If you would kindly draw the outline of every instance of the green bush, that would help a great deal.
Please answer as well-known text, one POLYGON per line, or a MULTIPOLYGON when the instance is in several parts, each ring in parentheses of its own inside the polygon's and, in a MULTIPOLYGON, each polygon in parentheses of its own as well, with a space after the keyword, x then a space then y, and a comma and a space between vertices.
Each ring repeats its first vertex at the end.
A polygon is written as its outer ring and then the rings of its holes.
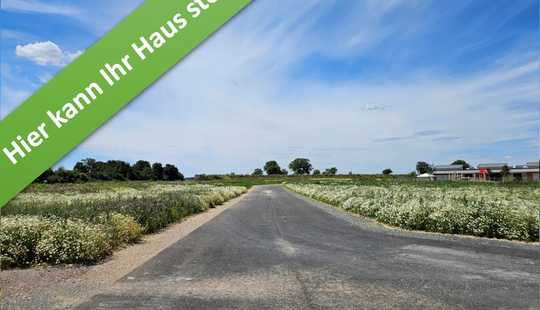
POLYGON ((38 243, 41 237, 42 232, 48 229, 52 224, 51 220, 46 220, 36 217, 14 216, 16 217, 6 217, 0 218, 0 256, 4 256, 4 260, 12 261, 15 265, 24 266, 32 264, 36 261, 36 256, 35 247, 38 243))
POLYGON ((66 186, 65 189, 75 189, 79 192, 61 191, 57 188, 49 192, 47 186, 41 190, 21 194, 2 210, 4 215, 0 220, 0 263, 4 266, 27 266, 39 263, 59 264, 64 263, 94 263, 110 253, 112 249, 124 244, 136 242, 140 239, 143 233, 153 233, 187 216, 205 211, 247 191, 242 187, 235 187, 200 185, 189 186, 167 185, 157 185, 123 188, 107 187, 102 190, 94 184, 88 184, 82 187, 75 185, 66 186))
POLYGON ((130 216, 125 215, 117 213, 113 213, 106 215, 101 215, 98 220, 103 226, 103 228, 111 241, 111 246, 116 247, 125 243, 130 244, 139 241, 143 235, 143 231, 141 226, 130 216))
POLYGON ((38 262, 43 262, 55 264, 69 264, 80 263, 87 264, 96 262, 103 258, 110 253, 111 248, 110 239, 108 239, 106 233, 101 230, 97 226, 88 224, 78 221, 66 220, 68 221, 58 220, 46 230, 43 231, 40 239, 36 246, 36 255, 38 262))
POLYGON ((110 241, 105 234, 96 226, 77 221, 56 219, 48 219, 32 216, 17 216, 15 217, 4 217, 0 219, 0 224, 2 228, 0 232, 0 256, 13 265, 22 266, 45 262, 58 264, 63 263, 91 263, 96 261, 108 254, 110 250, 110 241))

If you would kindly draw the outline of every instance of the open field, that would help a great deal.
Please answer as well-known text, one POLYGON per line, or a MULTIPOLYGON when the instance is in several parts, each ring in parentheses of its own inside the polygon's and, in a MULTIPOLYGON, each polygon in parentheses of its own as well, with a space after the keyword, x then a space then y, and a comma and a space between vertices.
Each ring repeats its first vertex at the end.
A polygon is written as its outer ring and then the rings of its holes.
POLYGON ((77 184, 33 184, 2 209, 0 240, 0 260, 2 267, 29 266, 36 264, 94 263, 109 255, 114 249, 126 244, 137 242, 143 234, 155 232, 187 216, 201 212, 238 196, 252 186, 274 184, 282 184, 299 193, 342 208, 348 211, 375 219, 383 223, 408 229, 529 241, 538 241, 539 222, 538 187, 534 184, 513 184, 446 182, 435 182, 419 183, 405 176, 354 176, 315 177, 311 176, 239 177, 224 177, 218 180, 177 182, 96 182, 77 184))
MULTIPOLYGON (((4 304, 10 309, 56 308, 100 309, 151 308, 173 309, 179 306, 192 309, 209 308, 259 309, 263 308, 372 309, 388 308, 429 309, 530 308, 538 304, 538 243, 514 242, 483 238, 467 238, 443 234, 430 234, 394 229, 285 190, 280 179, 280 186, 254 186, 250 192, 226 207, 195 216, 170 227, 163 233, 144 237, 145 241, 117 252, 103 264, 92 266, 83 265, 29 268, 5 270, 0 273, 0 284, 10 288, 5 294, 4 304), (199 219, 216 212, 220 212, 211 221, 199 219), (204 222, 197 228, 192 228, 191 220, 204 222)), ((36 240, 44 248, 33 246, 35 257, 50 246, 66 253, 77 246, 79 251, 95 248, 96 242, 79 243, 69 234, 78 233, 74 228, 56 236, 55 222, 62 230, 77 225, 93 228, 106 240, 114 235, 100 221, 84 215, 111 213, 135 218, 136 213, 142 215, 136 223, 142 233, 149 230, 148 223, 162 218, 161 208, 189 213, 193 206, 206 207, 243 192, 246 187, 230 187, 231 183, 239 180, 224 180, 220 184, 172 183, 96 183, 31 187, 5 210, 11 220, 24 212, 53 223, 46 223, 52 232, 36 240), (138 212, 121 208, 123 200, 132 202, 138 212), (165 198, 171 195, 171 201, 183 201, 174 209, 165 198), (65 242, 73 244, 70 248, 57 241, 68 236, 65 242), (75 212, 71 206, 89 206, 104 208, 83 207, 75 212)), ((392 195, 413 195, 409 191, 437 197, 434 193, 479 193, 529 201, 538 193, 533 186, 451 183, 416 183, 391 180, 352 181, 341 178, 289 178, 287 186, 301 188, 339 189, 353 188, 357 191, 391 191, 392 195)), ((26 245, 20 237, 14 244, 26 245)), ((25 227, 22 231, 29 234, 34 231, 25 227)), ((10 230, 14 237, 21 230, 10 230)), ((249 180, 253 183, 264 178, 249 180)))
POLYGON ((471 235, 483 237, 530 241, 539 241, 540 209, 538 203, 539 189, 535 186, 474 183, 433 183, 390 182, 385 184, 376 182, 366 183, 352 182, 327 182, 296 184, 288 184, 287 187, 296 192, 360 215, 373 218, 382 223, 407 229, 446 233, 471 235))
MULTIPOLYGON (((390 228, 287 191, 281 186, 256 186, 233 204, 195 216, 172 227, 182 227, 191 221, 218 211, 223 211, 210 221, 157 251, 151 249, 157 241, 141 243, 118 252, 127 251, 128 255, 115 255, 113 259, 97 266, 86 266, 16 269, 0 272, 0 286, 9 287, 4 300, 7 309, 47 309, 51 308, 88 309, 464 309, 536 309, 539 303, 539 249, 537 244, 481 238, 466 238, 442 234, 429 234, 390 228), (142 262, 132 263, 139 255, 130 253, 139 247, 136 253, 154 253, 142 262), (116 266, 122 266, 122 272, 118 273, 116 266)), ((176 237, 179 229, 170 232, 176 237)), ((159 239, 163 234, 150 235, 159 239)))
POLYGON ((199 213, 240 195, 246 191, 245 187, 201 185, 184 185, 180 183, 128 182, 120 183, 105 182, 97 183, 54 185, 34 185, 18 196, 2 209, 0 240, 0 260, 2 267, 27 266, 42 263, 56 264, 85 263, 93 263, 100 260, 122 245, 137 242, 143 234, 155 232, 189 215, 199 213))
POLYGON ((533 191, 539 186, 538 182, 479 182, 457 181, 437 181, 431 182, 419 181, 414 177, 407 175, 392 175, 388 176, 378 175, 355 175, 347 175, 319 176, 293 175, 285 176, 281 175, 271 176, 222 176, 218 179, 208 180, 189 180, 185 183, 192 184, 228 185, 230 186, 235 185, 247 187, 258 185, 295 184, 339 184, 380 186, 401 185, 417 185, 428 188, 483 188, 495 190, 499 188, 506 189, 516 188, 517 189, 528 189, 533 191))

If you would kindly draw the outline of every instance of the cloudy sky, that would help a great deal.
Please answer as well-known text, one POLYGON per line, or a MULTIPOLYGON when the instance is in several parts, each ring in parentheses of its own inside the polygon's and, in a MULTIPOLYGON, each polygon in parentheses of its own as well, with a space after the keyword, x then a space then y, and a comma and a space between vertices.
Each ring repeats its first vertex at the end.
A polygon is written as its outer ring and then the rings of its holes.
MULTIPOLYGON (((187 176, 197 173, 246 173, 274 158, 284 167, 295 157, 309 157, 317 168, 337 167, 343 172, 378 172, 387 167, 399 172, 411 172, 418 160, 445 164, 462 157, 474 164, 481 162, 508 162, 514 165, 539 158, 539 108, 540 80, 538 0, 475 0, 443 1, 413 0, 255 0, 253 4, 58 164, 68 167, 81 158, 120 159, 132 162, 139 159, 176 163, 187 176)), ((0 15, 2 22, 0 115, 4 117, 142 2, 138 0, 110 1, 2 0, 0 15)))

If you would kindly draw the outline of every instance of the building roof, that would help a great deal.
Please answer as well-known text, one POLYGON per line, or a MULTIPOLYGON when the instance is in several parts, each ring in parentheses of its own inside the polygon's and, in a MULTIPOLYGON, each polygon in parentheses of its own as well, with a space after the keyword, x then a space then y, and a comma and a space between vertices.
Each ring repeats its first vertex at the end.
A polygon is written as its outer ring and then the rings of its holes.
POLYGON ((462 175, 478 173, 480 172, 480 170, 474 169, 470 169, 468 170, 448 170, 434 171, 433 174, 436 175, 462 174, 462 175))
POLYGON ((530 168, 514 168, 509 170, 510 173, 537 173, 539 172, 539 168, 537 166, 536 168, 532 167, 530 168))
POLYGON ((449 171, 458 170, 462 170, 464 169, 463 165, 436 165, 433 167, 435 171, 449 171))
POLYGON ((509 166, 508 165, 507 163, 488 163, 486 164, 479 164, 478 167, 480 169, 501 169, 505 166, 509 166))
POLYGON ((526 165, 529 167, 539 167, 540 165, 540 161, 534 161, 532 162, 528 162, 526 165))

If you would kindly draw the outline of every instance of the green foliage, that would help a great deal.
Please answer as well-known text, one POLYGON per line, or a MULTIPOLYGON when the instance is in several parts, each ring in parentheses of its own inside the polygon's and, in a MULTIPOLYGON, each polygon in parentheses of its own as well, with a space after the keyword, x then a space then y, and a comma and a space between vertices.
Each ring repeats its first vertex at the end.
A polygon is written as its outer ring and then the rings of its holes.
POLYGON ((152 174, 153 180, 158 181, 165 179, 164 178, 164 169, 161 163, 154 163, 152 166, 152 174))
POLYGON ((289 169, 293 171, 296 175, 309 175, 313 169, 309 159, 302 158, 298 158, 294 160, 289 164, 289 169))
POLYGON ((40 175, 34 182, 37 183, 43 183, 47 182, 48 178, 54 175, 54 171, 53 170, 49 168, 40 175))
POLYGON ((321 175, 321 171, 317 169, 316 168, 313 172, 313 176, 317 176, 321 175))
POLYGON ((0 217, 0 223, 2 228, 0 231, 0 256, 9 259, 13 265, 25 266, 34 263, 36 260, 36 254, 35 247, 40 241, 42 232, 46 230, 51 225, 51 221, 43 220, 38 217, 29 217, 17 216, 15 217, 0 217))
POLYGON ((258 168, 257 169, 256 168, 252 174, 252 176, 263 176, 264 173, 262 169, 258 168))
POLYGON ((61 167, 62 168, 60 168, 54 172, 54 174, 48 177, 47 180, 48 183, 73 183, 77 181, 77 175, 75 172, 67 170, 61 167))
POLYGON ((143 234, 143 230, 140 224, 136 222, 134 218, 130 216, 114 212, 109 214, 102 214, 98 216, 97 222, 101 224, 108 236, 111 241, 112 246, 116 247, 122 244, 127 243, 127 244, 132 243, 139 241, 143 234))
POLYGON ((267 162, 264 167, 264 171, 268 174, 266 175, 280 175, 282 171, 282 170, 278 163, 277 162, 272 160, 267 162))
POLYGON ((198 181, 206 181, 219 180, 223 180, 224 178, 223 176, 219 175, 215 175, 197 174, 199 175, 195 175, 194 179, 198 181))
POLYGON ((91 158, 78 161, 72 170, 68 170, 61 168, 54 171, 50 168, 34 181, 34 183, 45 183, 49 184, 62 183, 86 182, 95 180, 102 181, 118 181, 137 180, 141 181, 154 180, 158 181, 163 180, 171 181, 184 180, 184 177, 174 165, 168 165, 164 169, 162 163, 155 163, 151 166, 149 162, 143 160, 139 161, 132 166, 127 162, 116 160, 110 160, 106 162, 97 161, 91 158))
POLYGON ((382 173, 384 175, 390 175, 394 172, 390 169, 384 169, 382 173))
POLYGON ((469 169, 471 167, 469 163, 468 163, 464 160, 457 160, 453 162, 452 165, 462 165, 464 169, 469 169))
POLYGON ((504 165, 501 170, 501 175, 504 179, 504 177, 508 177, 510 174, 510 167, 509 169, 508 165, 504 165))
POLYGON ((130 164, 126 162, 117 160, 110 160, 106 162, 101 162, 90 159, 88 159, 89 165, 89 174, 92 179, 101 180, 128 180, 133 175, 132 173, 130 164))
POLYGON ((167 181, 175 181, 179 180, 183 181, 184 180, 184 176, 181 174, 176 166, 169 164, 167 164, 164 169, 163 172, 163 179, 167 181))
POLYGON ((323 173, 323 175, 330 176, 335 176, 337 174, 338 170, 336 167, 334 167, 326 169, 323 173))
POLYGON ((88 264, 96 262, 103 258, 111 252, 110 241, 107 236, 99 227, 85 223, 81 221, 75 221, 69 220, 49 220, 50 224, 44 230, 40 231, 41 236, 35 247, 35 251, 37 262, 41 262, 53 264, 70 264, 77 263, 88 264))
POLYGON ((139 160, 131 167, 130 175, 130 179, 135 180, 149 180, 153 179, 153 171, 149 161, 139 160))
POLYGON ((431 173, 433 172, 432 166, 427 163, 428 162, 419 161, 416 166, 416 172, 417 170, 418 174, 431 173))
POLYGON ((32 189, 19 195, 2 210, 3 216, 0 220, 0 263, 6 266, 26 266, 39 263, 59 264, 64 263, 92 263, 101 259, 113 249, 123 244, 137 242, 143 233, 155 232, 187 216, 201 212, 238 196, 247 189, 241 187, 198 185, 189 186, 166 183, 161 184, 157 183, 90 183, 84 184, 51 185, 32 189))
POLYGON ((92 263, 102 258, 109 253, 110 249, 109 241, 104 233, 95 225, 87 224, 77 220, 64 220, 52 218, 46 218, 31 216, 16 216, 14 217, 4 217, 0 219, 2 229, 0 233, 0 255, 10 261, 12 265, 21 266, 27 266, 32 264, 45 262, 57 264, 66 263, 92 263))

